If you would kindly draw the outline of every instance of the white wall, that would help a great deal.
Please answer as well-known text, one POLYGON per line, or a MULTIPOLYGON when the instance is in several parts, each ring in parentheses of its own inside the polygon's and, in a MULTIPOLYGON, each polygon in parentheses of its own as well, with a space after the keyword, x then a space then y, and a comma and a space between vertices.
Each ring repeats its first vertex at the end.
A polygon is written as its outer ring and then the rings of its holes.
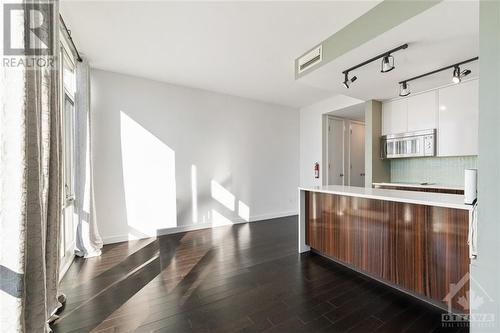
POLYGON ((317 186, 322 185, 322 179, 324 175, 323 154, 323 114, 356 104, 362 103, 364 101, 343 95, 337 95, 306 107, 300 108, 300 186, 317 186), (319 161, 320 167, 320 179, 314 179, 314 163, 319 161))
POLYGON ((471 286, 472 294, 484 301, 471 308, 471 314, 476 317, 493 315, 493 323, 477 322, 471 324, 470 332, 500 332, 500 212, 499 208, 500 198, 500 79, 500 1, 480 1, 480 55, 479 62, 481 77, 479 84, 479 126, 478 185, 478 258, 471 263, 471 275, 473 279, 471 286))
POLYGON ((106 243, 165 233, 249 220, 258 220, 297 213, 297 188, 299 176, 299 110, 216 93, 176 86, 94 69, 91 78, 92 96, 95 198, 98 225, 106 243))

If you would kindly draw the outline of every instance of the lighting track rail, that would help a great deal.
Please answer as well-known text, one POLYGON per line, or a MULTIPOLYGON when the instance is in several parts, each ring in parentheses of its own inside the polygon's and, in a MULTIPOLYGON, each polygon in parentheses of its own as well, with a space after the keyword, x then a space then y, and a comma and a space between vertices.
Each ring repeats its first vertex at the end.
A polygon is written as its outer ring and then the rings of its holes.
POLYGON ((459 83, 463 77, 468 75, 472 72, 468 69, 461 72, 460 69, 460 65, 461 65, 475 61, 479 59, 479 57, 475 57, 470 59, 466 60, 444 67, 422 74, 405 80, 399 82, 400 88, 400 93, 399 95, 403 97, 407 96, 411 93, 409 89, 408 82, 412 81, 431 75, 435 74, 442 71, 448 70, 454 68, 453 75, 453 83, 459 83))
POLYGON ((408 82, 427 76, 446 70, 468 63, 475 61, 479 59, 479 57, 475 57, 470 59, 469 59, 455 64, 438 69, 434 70, 430 72, 413 77, 409 79, 404 80, 399 82, 399 84, 402 84, 404 82, 408 82))
POLYGON ((408 44, 404 44, 400 46, 383 53, 352 67, 347 69, 342 72, 344 74, 348 73, 354 70, 364 66, 370 63, 386 56, 389 56, 390 54, 400 50, 408 48, 408 44))
POLYGON ((350 83, 354 82, 358 77, 354 76, 349 80, 349 72, 353 71, 370 63, 377 60, 382 58, 381 71, 383 73, 389 72, 395 68, 394 63, 394 59, 391 54, 400 50, 408 48, 408 44, 404 44, 378 55, 367 60, 361 63, 351 67, 343 71, 342 74, 344 74, 344 80, 343 84, 345 88, 349 88, 350 83))

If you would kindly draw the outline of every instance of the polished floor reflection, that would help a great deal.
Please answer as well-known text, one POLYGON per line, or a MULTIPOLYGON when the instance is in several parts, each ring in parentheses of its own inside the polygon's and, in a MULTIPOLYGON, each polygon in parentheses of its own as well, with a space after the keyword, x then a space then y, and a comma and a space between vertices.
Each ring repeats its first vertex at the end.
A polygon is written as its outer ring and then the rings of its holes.
POLYGON ((297 255, 297 216, 254 223, 225 226, 105 246, 102 257, 84 260, 77 259, 63 279, 62 288, 68 300, 59 320, 52 326, 55 332, 289 332, 438 332, 442 331, 467 332, 466 328, 443 328, 440 321, 441 312, 313 254, 297 255))

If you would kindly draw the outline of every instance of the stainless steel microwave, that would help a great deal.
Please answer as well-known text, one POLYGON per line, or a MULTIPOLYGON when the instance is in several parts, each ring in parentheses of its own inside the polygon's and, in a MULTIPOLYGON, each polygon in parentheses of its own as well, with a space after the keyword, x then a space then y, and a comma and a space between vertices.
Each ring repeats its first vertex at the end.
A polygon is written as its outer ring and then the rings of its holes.
POLYGON ((430 130, 419 131, 395 134, 386 135, 381 137, 381 157, 390 159, 393 158, 406 158, 415 157, 436 156, 436 132, 435 128, 430 130))

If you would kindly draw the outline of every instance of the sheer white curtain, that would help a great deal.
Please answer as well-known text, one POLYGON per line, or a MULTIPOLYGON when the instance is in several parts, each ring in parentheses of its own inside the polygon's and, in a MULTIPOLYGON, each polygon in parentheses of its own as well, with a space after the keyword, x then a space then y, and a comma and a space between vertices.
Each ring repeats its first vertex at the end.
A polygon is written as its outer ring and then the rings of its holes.
POLYGON ((76 238, 76 255, 87 258, 101 255, 102 240, 99 234, 96 221, 95 207, 93 185, 93 176, 91 122, 90 101, 90 69, 87 60, 83 59, 83 62, 77 62, 76 71, 76 95, 75 99, 76 115, 76 166, 75 171, 76 175, 75 184, 75 206, 78 218, 76 238))
MULTIPOLYGON (((12 67, 0 66, 1 83, 0 88, 1 100, 0 121, 0 307, 0 327, 2 332, 38 332, 51 331, 47 323, 60 305, 57 298, 59 263, 58 245, 61 216, 62 189, 61 146, 61 126, 59 108, 59 70, 57 57, 36 55, 36 58, 53 61, 52 66, 20 66, 12 67)), ((52 38, 52 55, 57 54, 58 32, 58 1, 43 1, 52 5, 45 7, 43 14, 49 24, 43 25, 43 33, 52 38)), ((11 28, 11 37, 20 45, 30 45, 29 27, 18 20, 18 25, 11 28)), ((28 22, 27 17, 42 1, 28 0, 20 3, 24 18, 24 22, 28 22)), ((40 43, 35 46, 40 50, 40 43)))

